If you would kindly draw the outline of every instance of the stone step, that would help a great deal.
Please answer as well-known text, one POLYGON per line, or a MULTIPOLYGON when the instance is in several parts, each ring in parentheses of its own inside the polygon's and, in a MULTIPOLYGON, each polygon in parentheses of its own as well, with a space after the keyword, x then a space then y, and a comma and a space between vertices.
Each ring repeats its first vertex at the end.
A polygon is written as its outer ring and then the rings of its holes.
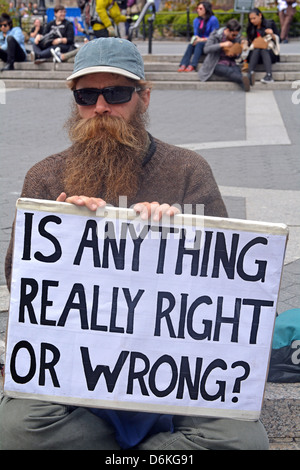
MULTIPOLYGON (((0 78, 6 80, 10 79, 29 80, 44 80, 42 79, 51 80, 65 80, 71 72, 69 70, 55 69, 57 70, 33 69, 35 70, 29 69, 26 70, 22 69, 18 69, 11 71, 6 71, 1 73, 0 78)), ((161 71, 146 70, 146 79, 152 81, 178 81, 182 82, 199 81, 197 72, 179 73, 176 71, 161 71)), ((277 71, 274 67, 273 72, 273 77, 275 81, 294 81, 300 79, 300 69, 291 71, 281 70, 277 71)), ((258 71, 256 74, 256 80, 260 80, 265 75, 264 71, 258 71)), ((224 80, 219 77, 215 77, 214 80, 224 80)))
MULTIPOLYGON (((233 91, 239 89, 238 85, 232 82, 220 80, 218 76, 215 80, 210 80, 206 82, 194 81, 187 82, 185 81, 153 81, 153 88, 159 90, 202 90, 206 91, 213 90, 229 90, 233 91)), ((260 82, 256 82, 255 86, 255 90, 291 90, 293 82, 291 81, 276 81, 270 84, 264 84, 260 82)))
MULTIPOLYGON (((48 61, 37 65, 32 62, 15 63, 15 70, 34 71, 73 71, 73 62, 69 62, 59 63, 54 64, 52 60, 48 61)), ((173 56, 162 56, 165 57, 165 61, 160 61, 156 55, 156 60, 146 61, 144 59, 145 67, 145 71, 163 71, 177 72, 177 71, 181 58, 180 56, 176 56, 176 60, 171 60, 173 56)), ((276 63, 272 66, 273 71, 300 71, 300 61, 295 60, 293 61, 283 61, 276 63)), ((256 70, 263 70, 263 65, 258 65, 256 70)), ((201 68, 201 61, 200 66, 201 68)), ((300 59, 300 53, 299 56, 300 59)))
MULTIPOLYGON (((227 81, 222 81, 217 76, 218 80, 211 80, 207 82, 193 81, 162 81, 158 80, 153 82, 154 89, 161 90, 213 90, 236 90, 239 88, 237 84, 227 81)), ((22 80, 14 78, 9 79, 5 79, 5 86, 8 88, 29 88, 52 89, 66 89, 67 87, 65 80, 31 79, 24 79, 22 80)), ((267 85, 260 82, 255 83, 255 89, 260 90, 291 90, 293 81, 275 81, 275 82, 267 85)))
MULTIPOLYGON (((143 54, 145 66, 146 79, 152 81, 157 89, 172 89, 219 90, 236 89, 238 85, 226 81, 220 77, 214 76, 207 83, 201 83, 196 72, 182 73, 177 72, 178 66, 182 56, 181 54, 143 54)), ((48 59, 47 61, 38 65, 30 61, 19 63, 15 63, 15 70, 1 73, 0 78, 8 88, 16 87, 19 88, 66 88, 65 80, 73 69, 73 62, 57 63, 53 63, 52 59, 48 59)), ((281 62, 272 65, 274 83, 267 85, 269 90, 284 89, 291 89, 292 83, 300 79, 300 54, 281 54, 281 62)), ((266 84, 261 84, 260 80, 265 74, 261 64, 256 73, 256 85, 257 89, 265 89, 266 84)))
MULTIPOLYGON (((157 62, 152 62, 150 63, 145 63, 145 71, 151 72, 174 72, 178 73, 177 71, 180 63, 176 63, 167 62, 163 63, 157 62)), ((281 63, 277 63, 272 65, 272 72, 279 71, 289 71, 296 72, 294 71, 300 72, 300 62, 285 62, 281 63)), ((263 65, 258 65, 256 69, 258 71, 264 71, 263 65)), ((198 67, 201 68, 201 62, 198 67)), ((63 63, 59 65, 64 65, 63 63)), ((185 74, 187 72, 182 72, 185 74)))
MULTIPOLYGON (((152 72, 146 72, 146 78, 151 81, 155 82, 158 81, 179 81, 183 82, 194 81, 199 81, 197 72, 182 73, 164 72, 156 72, 150 71, 152 72)), ((282 71, 278 72, 274 72, 272 73, 274 81, 291 81, 300 80, 300 70, 298 71, 286 72, 282 71)), ((265 72, 256 72, 256 80, 259 80, 265 76, 265 72)), ((224 79, 219 77, 214 77, 214 81, 224 81, 224 79)))
MULTIPOLYGON (((182 57, 182 54, 168 54, 170 55, 162 54, 144 54, 143 57, 144 63, 159 62, 165 63, 166 62, 172 62, 179 63, 182 57)), ((300 62, 300 53, 298 54, 291 53, 288 53, 284 54, 280 54, 280 63, 285 62, 300 62)))

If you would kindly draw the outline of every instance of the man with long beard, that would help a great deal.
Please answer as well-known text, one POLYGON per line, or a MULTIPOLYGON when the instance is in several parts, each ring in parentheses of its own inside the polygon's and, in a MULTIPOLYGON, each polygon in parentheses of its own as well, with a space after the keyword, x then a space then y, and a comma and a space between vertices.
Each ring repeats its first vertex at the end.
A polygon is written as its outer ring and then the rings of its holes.
MULTIPOLYGON (((178 212, 178 205, 188 204, 195 212, 197 204, 204 205, 204 213, 213 216, 226 217, 226 210, 209 166, 198 154, 162 142, 152 137, 146 130, 146 114, 150 99, 150 84, 145 81, 143 61, 135 45, 123 39, 109 38, 98 38, 82 47, 76 57, 73 74, 68 78, 76 102, 76 106, 68 123, 69 133, 72 144, 69 149, 47 158, 33 167, 26 176, 21 197, 56 200, 85 206, 94 211, 108 203, 118 205, 120 197, 126 197, 128 204, 145 219, 151 216, 158 221, 164 213, 171 216, 178 212)), ((254 449, 266 449, 269 443, 264 429, 259 421, 247 422, 240 420, 195 417, 74 407, 35 400, 14 399, 4 396, 0 406, 0 449, 46 449, 119 450, 123 449, 146 450, 254 449)), ((6 277, 10 285, 12 241, 6 259, 6 277)))

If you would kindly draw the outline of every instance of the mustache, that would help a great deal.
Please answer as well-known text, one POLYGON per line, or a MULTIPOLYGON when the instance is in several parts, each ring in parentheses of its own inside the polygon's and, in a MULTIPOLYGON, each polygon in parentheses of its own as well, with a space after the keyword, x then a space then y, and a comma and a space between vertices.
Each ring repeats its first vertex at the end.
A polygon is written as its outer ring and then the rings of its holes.
POLYGON ((69 137, 72 143, 77 144, 87 144, 92 141, 100 143, 103 139, 104 136, 114 140, 116 144, 121 144, 129 148, 137 148, 140 144, 139 137, 136 131, 134 119, 127 121, 121 117, 106 115, 97 115, 91 118, 84 118, 80 117, 77 109, 74 117, 74 114, 69 127, 67 122, 69 137))

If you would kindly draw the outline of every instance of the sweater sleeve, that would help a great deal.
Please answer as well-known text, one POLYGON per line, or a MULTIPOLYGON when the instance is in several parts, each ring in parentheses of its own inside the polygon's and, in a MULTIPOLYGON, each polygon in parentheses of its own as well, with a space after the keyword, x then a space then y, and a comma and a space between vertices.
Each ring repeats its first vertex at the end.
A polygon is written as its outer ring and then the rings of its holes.
POLYGON ((205 32, 205 36, 207 37, 215 30, 219 28, 219 22, 217 18, 218 17, 212 16, 209 20, 207 24, 207 27, 205 32))
POLYGON ((194 33, 192 33, 196 36, 198 35, 198 31, 199 19, 197 16, 193 21, 193 29, 194 33))
POLYGON ((219 189, 211 169, 206 160, 199 156, 197 156, 196 164, 186 165, 186 189, 183 201, 185 205, 191 205, 194 213, 202 214, 206 216, 219 217, 228 217, 227 211, 219 189))
POLYGON ((204 47, 204 52, 205 54, 209 54, 211 52, 215 52, 221 50, 220 41, 217 35, 213 32, 209 37, 204 47))
POLYGON ((66 31, 65 36, 67 39, 67 44, 70 45, 74 43, 74 30, 73 25, 72 23, 68 21, 66 27, 66 31))
POLYGON ((112 24, 106 9, 106 4, 107 2, 103 0, 96 0, 96 10, 99 17, 105 28, 107 28, 112 25, 112 24))

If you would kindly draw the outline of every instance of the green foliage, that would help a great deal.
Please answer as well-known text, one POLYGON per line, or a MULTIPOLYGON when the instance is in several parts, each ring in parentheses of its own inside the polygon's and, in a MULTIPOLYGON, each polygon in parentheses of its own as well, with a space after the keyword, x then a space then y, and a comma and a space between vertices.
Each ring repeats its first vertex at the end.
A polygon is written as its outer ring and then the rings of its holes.
POLYGON ((8 2, 5 0, 0 0, 0 14, 4 13, 8 13, 12 19, 13 21, 13 26, 19 26, 19 17, 16 11, 12 14, 13 13, 9 12, 9 2, 8 2))
POLYGON ((4 13, 8 13, 9 7, 9 3, 5 0, 0 0, 0 14, 4 13))
MULTIPOLYGON (((172 11, 168 10, 164 10, 157 13, 154 22, 154 30, 161 36, 187 36, 187 11, 186 13, 187 2, 184 3, 184 11, 179 11, 183 4, 173 5, 172 7, 172 11)), ((224 26, 230 19, 234 18, 240 21, 241 15, 240 13, 236 13, 233 9, 227 11, 214 9, 214 15, 218 18, 220 26, 224 26)), ((296 37, 300 36, 300 7, 297 7, 290 31, 290 36, 296 37)), ((264 8, 259 8, 267 19, 273 19, 280 30, 279 17, 277 11, 264 8)), ((193 20, 197 15, 191 4, 189 18, 190 29, 189 34, 193 35, 193 20)), ((247 13, 244 16, 244 30, 248 22, 247 13)), ((147 26, 147 19, 146 21, 146 28, 147 26)))

